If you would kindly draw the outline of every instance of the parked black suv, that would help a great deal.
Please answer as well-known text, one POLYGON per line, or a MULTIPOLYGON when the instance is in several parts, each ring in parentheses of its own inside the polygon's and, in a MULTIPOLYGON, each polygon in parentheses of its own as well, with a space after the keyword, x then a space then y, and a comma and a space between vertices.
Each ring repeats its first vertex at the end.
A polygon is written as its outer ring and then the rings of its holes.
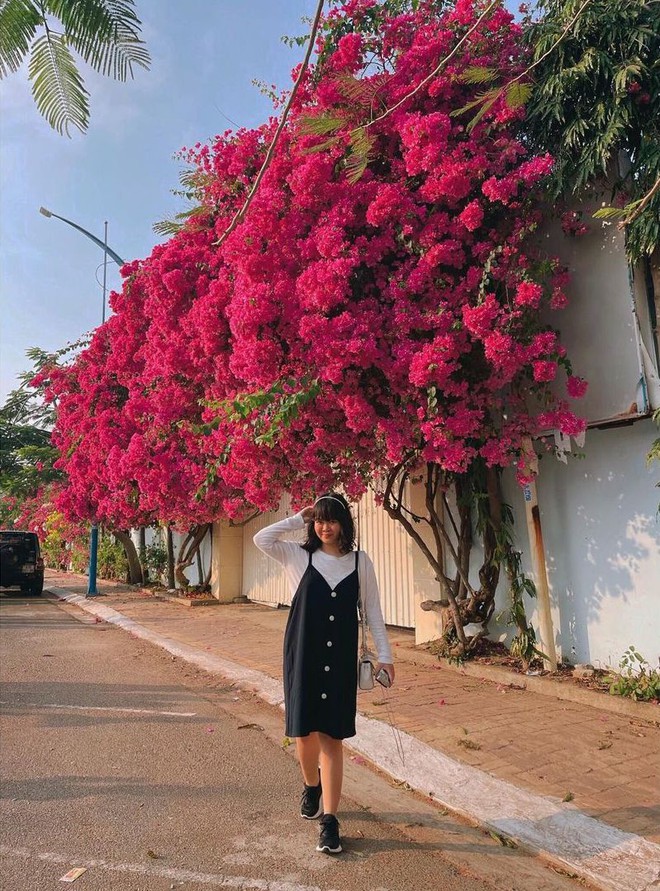
POLYGON ((20 586, 22 591, 37 595, 42 594, 44 579, 44 562, 40 555, 40 549, 37 535, 31 532, 10 530, 0 530, 0 587, 20 586))

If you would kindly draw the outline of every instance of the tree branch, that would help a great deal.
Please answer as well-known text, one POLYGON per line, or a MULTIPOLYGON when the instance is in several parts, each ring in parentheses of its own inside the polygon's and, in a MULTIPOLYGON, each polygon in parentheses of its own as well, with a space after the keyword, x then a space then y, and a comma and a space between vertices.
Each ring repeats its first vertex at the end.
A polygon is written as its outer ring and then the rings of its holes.
POLYGON ((306 53, 297 78, 291 92, 274 136, 268 148, 264 161, 243 205, 235 215, 227 228, 214 245, 219 248, 244 218, 250 205, 269 166, 299 87, 308 66, 313 49, 324 3, 324 0, 319 0, 310 34, 306 53))
POLYGON ((635 204, 630 213, 622 220, 618 223, 619 229, 627 226, 638 216, 660 188, 660 176, 659 176, 652 188, 640 199, 635 204))

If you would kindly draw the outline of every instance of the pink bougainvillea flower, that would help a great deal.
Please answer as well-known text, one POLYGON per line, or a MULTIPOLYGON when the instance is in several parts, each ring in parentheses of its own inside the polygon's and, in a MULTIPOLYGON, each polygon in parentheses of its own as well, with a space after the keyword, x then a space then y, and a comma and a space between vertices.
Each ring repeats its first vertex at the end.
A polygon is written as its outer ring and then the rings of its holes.
MULTIPOLYGON (((368 34, 376 0, 350 0, 329 10, 317 67, 305 73, 287 124, 248 211, 226 240, 218 243, 253 183, 278 123, 273 118, 257 128, 228 131, 181 153, 198 183, 199 212, 148 257, 123 266, 124 286, 110 297, 114 314, 70 366, 52 372, 47 393, 58 404, 54 439, 66 479, 56 501, 67 517, 103 522, 120 529, 163 521, 183 530, 222 517, 238 519, 275 507, 285 490, 300 505, 314 492, 339 485, 357 499, 378 474, 404 462, 430 461, 453 473, 464 473, 476 459, 496 468, 517 465, 525 437, 556 428, 572 435, 585 426, 551 385, 559 368, 569 365, 557 334, 548 328, 548 314, 566 305, 569 284, 557 261, 540 256, 531 235, 541 219, 539 198, 553 160, 533 153, 520 136, 524 112, 499 99, 471 129, 456 111, 474 100, 481 87, 460 75, 468 68, 497 69, 502 82, 521 76, 529 63, 519 25, 502 5, 478 22, 480 5, 464 0, 443 12, 426 2, 400 16, 379 8, 377 30, 368 34), (474 34, 433 78, 427 77, 473 24, 474 34), (357 134, 370 121, 360 155, 357 134)), ((570 398, 582 396, 587 384, 571 374, 566 385, 570 398)))

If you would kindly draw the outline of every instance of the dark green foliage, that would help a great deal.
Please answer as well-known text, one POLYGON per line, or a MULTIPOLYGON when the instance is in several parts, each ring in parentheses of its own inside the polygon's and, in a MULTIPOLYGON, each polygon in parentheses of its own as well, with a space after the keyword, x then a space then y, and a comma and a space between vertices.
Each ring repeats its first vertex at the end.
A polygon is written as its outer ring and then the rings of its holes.
POLYGON ((104 579, 112 579, 122 581, 127 580, 128 564, 125 549, 111 534, 104 531, 101 536, 98 549, 98 575, 104 579))
POLYGON ((80 343, 65 347, 53 355, 39 348, 31 348, 26 352, 34 367, 19 376, 20 385, 8 395, 4 405, 0 409, 0 497, 5 503, 3 522, 8 522, 14 514, 19 513, 22 502, 36 494, 39 489, 61 478, 61 474, 52 466, 59 455, 50 442, 50 432, 54 422, 55 407, 42 401, 40 388, 32 386, 31 382, 42 369, 55 365, 61 357, 78 348, 80 343))
POLYGON ((528 104, 527 134, 537 148, 554 154, 557 164, 552 186, 554 196, 578 194, 587 186, 607 177, 613 184, 613 194, 626 209, 620 215, 626 226, 628 254, 633 261, 654 251, 660 236, 660 190, 642 206, 636 203, 650 192, 660 176, 660 3, 637 0, 540 0, 537 9, 541 17, 525 30, 536 64, 531 73, 535 86, 528 104))

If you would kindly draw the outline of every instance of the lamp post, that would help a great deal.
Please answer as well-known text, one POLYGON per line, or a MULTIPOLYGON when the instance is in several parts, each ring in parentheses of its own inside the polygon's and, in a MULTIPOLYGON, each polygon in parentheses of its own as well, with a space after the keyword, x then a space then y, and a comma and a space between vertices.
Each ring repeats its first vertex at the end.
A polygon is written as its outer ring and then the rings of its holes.
MULTIPOLYGON (((124 260, 114 251, 108 247, 107 241, 108 223, 104 222, 104 237, 103 241, 87 230, 76 223, 51 211, 44 207, 40 207, 39 212, 47 218, 55 217, 83 234, 103 250, 103 290, 102 323, 105 323, 106 307, 107 275, 107 266, 108 256, 112 258, 119 266, 124 265, 124 260)), ((98 525, 94 522, 91 526, 87 596, 98 595, 97 584, 98 538, 98 525)))
POLYGON ((62 221, 77 230, 88 238, 103 250, 104 258, 103 291, 102 324, 105 320, 107 279, 107 262, 108 256, 112 258, 118 266, 124 265, 125 261, 114 251, 107 245, 107 238, 108 224, 105 220, 104 227, 104 241, 74 222, 55 213, 44 207, 40 207, 39 212, 44 216, 48 218, 54 217, 62 221))

